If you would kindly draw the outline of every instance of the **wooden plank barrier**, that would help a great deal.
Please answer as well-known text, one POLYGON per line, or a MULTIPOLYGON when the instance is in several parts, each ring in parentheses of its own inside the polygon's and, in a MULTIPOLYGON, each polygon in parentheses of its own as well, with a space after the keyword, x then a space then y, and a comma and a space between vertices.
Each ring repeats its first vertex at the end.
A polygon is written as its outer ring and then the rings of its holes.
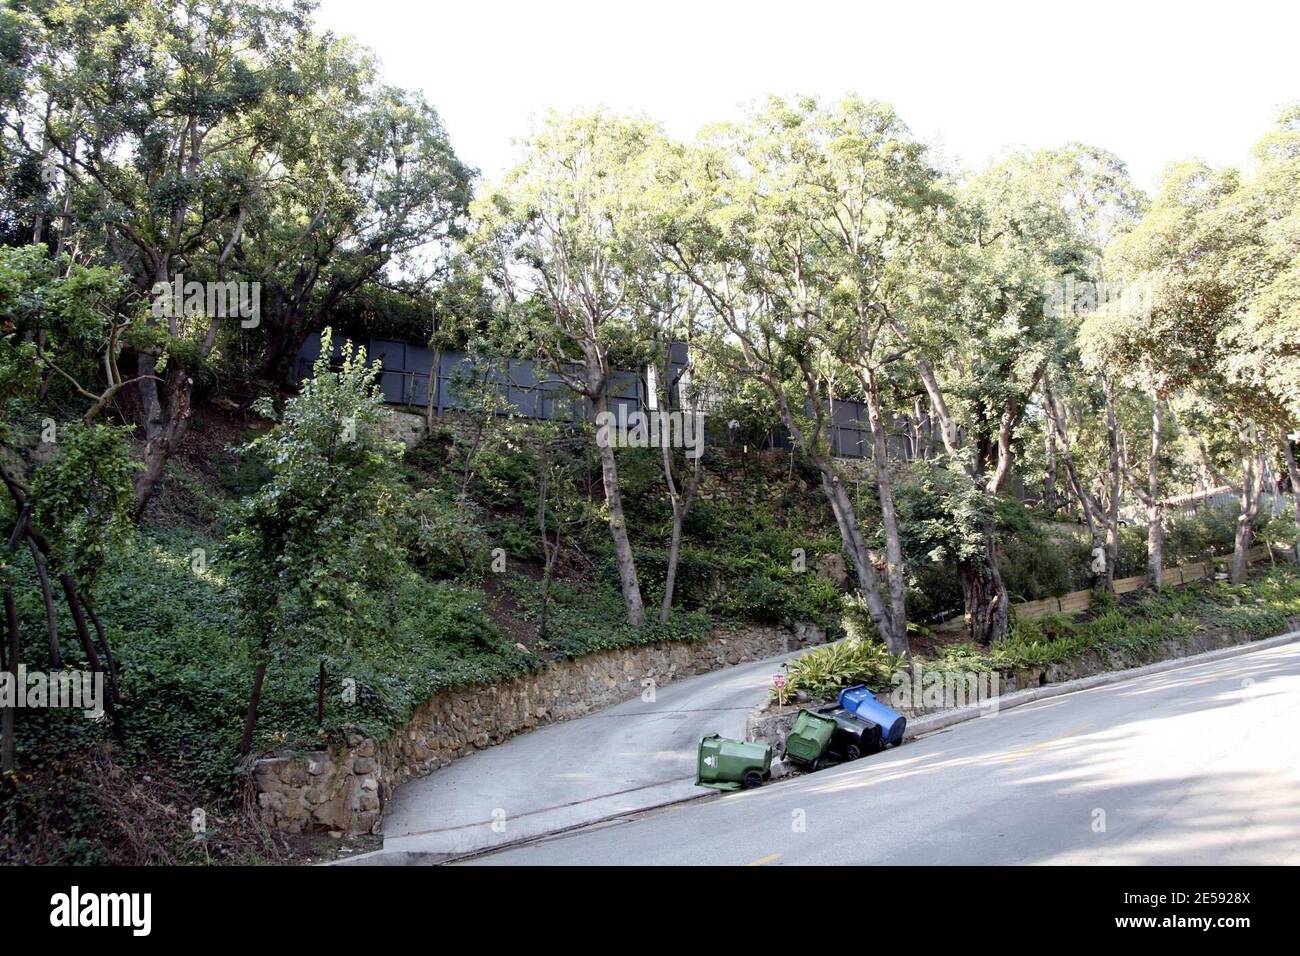
MULTIPOLYGON (((1092 590, 1082 590, 1063 595, 1014 605, 1014 613, 1018 618, 1033 619, 1052 613, 1078 614, 1091 606, 1092 590)), ((1176 586, 1211 577, 1215 571, 1215 562, 1201 562, 1182 566, 1177 566, 1164 569, 1162 576, 1162 584, 1176 586)), ((1129 593, 1140 589, 1146 584, 1146 575, 1114 580, 1113 584, 1116 594, 1129 593)), ((1270 547, 1266 544, 1251 549, 1248 553, 1248 562, 1253 563, 1271 558, 1270 547)), ((948 620, 937 626, 935 631, 951 631, 963 629, 967 623, 964 615, 948 620)), ((1222 561, 1230 561, 1230 555, 1224 555, 1222 561)))
POLYGON ((1088 609, 1092 602, 1093 595, 1091 590, 1086 590, 1068 593, 1060 598, 1061 613, 1076 614, 1088 609))
POLYGON ((1145 575, 1139 575, 1122 579, 1118 579, 1113 582, 1114 589, 1117 594, 1123 594, 1138 590, 1144 586, 1147 580, 1145 575))

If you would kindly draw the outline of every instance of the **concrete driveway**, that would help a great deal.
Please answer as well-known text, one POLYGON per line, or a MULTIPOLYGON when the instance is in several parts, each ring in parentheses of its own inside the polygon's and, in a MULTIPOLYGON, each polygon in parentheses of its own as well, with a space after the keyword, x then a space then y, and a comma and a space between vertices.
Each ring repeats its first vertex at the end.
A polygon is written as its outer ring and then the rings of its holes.
POLYGON ((477 858, 481 864, 880 864, 1299 864, 1300 851, 1300 643, 1291 643, 1044 700, 960 724, 863 760, 745 792, 723 795, 629 817, 477 858))
POLYGON ((766 698, 773 674, 795 653, 688 678, 657 689, 654 702, 635 699, 579 719, 550 725, 460 759, 430 775, 401 785, 386 806, 382 857, 366 862, 428 862, 559 831, 613 816, 712 793, 693 785, 698 738, 711 732, 743 738, 748 713, 766 698))

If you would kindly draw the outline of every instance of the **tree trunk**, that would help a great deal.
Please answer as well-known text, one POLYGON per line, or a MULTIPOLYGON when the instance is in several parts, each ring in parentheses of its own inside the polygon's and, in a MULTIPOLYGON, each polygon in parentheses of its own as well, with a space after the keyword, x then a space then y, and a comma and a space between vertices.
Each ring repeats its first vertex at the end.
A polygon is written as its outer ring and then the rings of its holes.
POLYGON ((138 393, 146 443, 154 442, 161 436, 164 426, 162 405, 159 395, 157 376, 158 353, 147 348, 137 353, 136 360, 136 374, 138 378, 135 387, 138 393))
POLYGON ((120 684, 120 680, 114 657, 103 624, 91 604, 79 590, 78 595, 82 606, 85 612, 89 617, 96 634, 101 652, 103 653, 108 675, 109 685, 116 699, 120 684))
POLYGON ((1151 452, 1148 461, 1148 538, 1147 542, 1148 558, 1148 585, 1158 591, 1162 588, 1163 566, 1163 507, 1159 490, 1159 460, 1162 444, 1162 412, 1160 395, 1154 394, 1153 400, 1151 452))
POLYGON ((971 639, 983 647, 1001 642, 1007 634, 1009 623, 1009 598, 997 564, 993 528, 990 523, 984 530, 986 544, 983 561, 958 565, 958 572, 971 639))
POLYGON ((886 541, 886 583, 890 599, 892 629, 901 646, 906 647, 906 589, 905 566, 901 546, 896 506, 893 494, 892 471, 883 424, 878 384, 873 371, 868 370, 866 396, 873 443, 873 467, 881 510, 881 519, 886 541))
POLYGON ((548 635, 549 609, 549 599, 559 548, 558 537, 554 547, 545 546, 545 558, 543 578, 541 582, 540 597, 541 604, 539 613, 538 640, 545 640, 548 635))
MULTIPOLYGON (((981 561, 959 569, 959 578, 962 586, 964 611, 974 639, 984 644, 998 643, 1006 636, 1009 620, 1008 598, 997 561, 995 527, 989 523, 984 529, 985 552, 981 561)), ((932 417, 938 417, 942 429, 946 450, 955 462, 960 461, 956 424, 943 396, 938 380, 928 362, 920 361, 917 367, 930 399, 932 417)), ((1001 421, 998 446, 998 460, 993 477, 986 482, 985 490, 994 494, 1000 493, 1011 470, 1012 457, 1011 434, 1018 415, 1010 408, 1001 421)), ((982 464, 964 467, 969 478, 977 483, 982 480, 982 464)), ((978 443, 984 450, 981 457, 988 455, 989 441, 985 438, 978 443)))
MULTIPOLYGON (((609 525, 614 546, 621 588, 629 624, 635 628, 644 624, 645 614, 634 558, 627 533, 613 442, 598 443, 604 488, 609 516, 609 525)), ((600 416, 607 412, 607 401, 602 387, 592 400, 596 415, 600 416)))
POLYGON ((255 377, 282 389, 288 386, 303 346, 309 336, 323 327, 323 323, 315 322, 308 322, 300 326, 294 325, 280 331, 268 331, 266 350, 256 372, 255 377))
POLYGON ((1045 463, 1043 483, 1044 490, 1043 497, 1043 506, 1049 515, 1055 515, 1060 506, 1057 478, 1057 461, 1055 431, 1049 424, 1044 430, 1044 441, 1045 463))
POLYGON ((674 502, 673 516, 667 567, 665 579, 665 590, 659 620, 661 624, 666 624, 670 618, 675 588, 675 582, 680 546, 685 515, 680 507, 674 502))
POLYGON ((28 545, 36 569, 46 613, 47 625, 47 635, 51 669, 57 669, 62 666, 61 651, 58 636, 57 616, 46 564, 37 547, 29 538, 28 545))
POLYGON ((1292 491, 1296 531, 1296 539, 1294 549, 1296 562, 1300 564, 1300 467, 1297 463, 1297 455, 1284 425, 1280 431, 1280 439, 1292 491))
MULTIPOLYGON (((665 588, 659 621, 665 625, 670 618, 675 590, 675 584, 684 524, 698 489, 700 473, 700 457, 693 458, 692 470, 685 489, 681 489, 675 477, 671 450, 666 432, 662 436, 662 462, 673 514, 668 561, 665 578, 665 588)), ((666 395, 662 407, 669 407, 666 395)), ((684 415, 693 413, 685 410, 684 415)))
POLYGON ((859 590, 867 606, 868 613, 890 653, 911 658, 905 629, 898 629, 881 595, 878 579, 856 517, 855 509, 842 482, 828 461, 817 455, 811 455, 811 459, 821 474, 823 487, 840 531, 842 544, 855 569, 859 590))
POLYGON ((545 562, 543 578, 541 584, 541 604, 539 613, 538 640, 545 640, 548 635, 548 624, 549 596, 553 573, 553 560, 549 558, 545 562))
POLYGON ((245 756, 249 754, 252 748, 258 713, 267 667, 267 663, 264 659, 257 666, 255 678, 246 713, 246 717, 239 752, 240 756, 245 756))
POLYGON ((1106 375, 1103 379, 1108 450, 1107 493, 1108 497, 1106 509, 1107 549, 1106 589, 1113 591, 1113 583, 1119 556, 1119 512, 1121 481, 1118 423, 1116 409, 1114 381, 1106 375))
POLYGON ((913 451, 914 457, 928 460, 932 455, 933 430, 929 414, 925 412, 921 398, 918 396, 914 401, 913 406, 914 426, 913 430, 914 434, 913 451))
POLYGON ((1255 456, 1252 452, 1252 438, 1250 425, 1243 423, 1239 428, 1239 440, 1242 451, 1242 482, 1240 495, 1241 513, 1238 518, 1234 538, 1234 550, 1229 578, 1234 585, 1246 582, 1249 562, 1249 552, 1253 543, 1253 524, 1258 510, 1260 491, 1259 483, 1261 475, 1257 474, 1255 456))
POLYGON ((1090 535, 1092 556, 1091 561, 1092 590, 1099 593, 1106 592, 1113 593, 1113 563, 1106 542, 1106 529, 1110 515, 1099 500, 1084 486, 1074 462, 1065 422, 1064 408, 1045 383, 1046 404, 1050 419, 1051 427, 1055 429, 1059 443, 1060 458, 1064 466, 1070 492, 1079 504, 1090 535), (1105 566, 1097 566, 1099 557, 1105 566))
POLYGON ((1253 531, 1252 522, 1245 507, 1247 493, 1243 490, 1242 496, 1243 510, 1237 521, 1234 538, 1234 551, 1231 564, 1230 581, 1234 584, 1242 584, 1246 582, 1249 560, 1249 554, 1253 541, 1253 531))
POLYGON ((0 771, 13 771, 15 767, 15 718, 19 692, 17 675, 20 645, 17 613, 12 588, 5 588, 3 601, 5 614, 6 643, 4 666, 10 677, 10 689, 13 695, 9 706, 4 708, 0 720, 0 771))
MULTIPOLYGON (((904 657, 910 670, 911 662, 905 619, 897 620, 882 598, 878 579, 856 515, 855 507, 831 461, 821 453, 816 434, 811 440, 791 410, 779 380, 768 374, 763 377, 763 383, 775 401, 783 424, 794 441, 818 470, 824 491, 840 532, 843 550, 847 553, 855 568, 859 588, 871 619, 890 653, 904 657)), ((763 368, 748 344, 742 343, 751 368, 763 368)), ((820 401, 817 390, 812 384, 813 380, 805 368, 809 397, 814 401, 820 401)))
MULTIPOLYGON (((62 572, 59 577, 78 637, 92 672, 105 672, 89 632, 75 583, 70 573, 62 572)), ((116 697, 116 683, 108 673, 105 709, 111 713, 115 713, 116 697)))
POLYGON ((325 660, 322 658, 319 663, 316 716, 318 726, 322 726, 324 722, 325 712, 325 695, 326 681, 327 677, 325 660))
POLYGON ((436 413, 438 406, 438 397, 441 356, 441 350, 434 350, 431 360, 427 395, 425 419, 426 423, 426 431, 431 434, 433 430, 436 413))
POLYGON ((549 458, 548 448, 543 438, 538 455, 539 466, 538 501, 536 514, 544 561, 544 569, 541 584, 539 620, 537 635, 539 640, 545 640, 548 633, 549 598, 554 568, 558 558, 560 543, 560 534, 557 522, 557 532, 554 544, 550 541, 547 529, 547 504, 549 492, 548 464, 549 458))
POLYGON ((150 434, 153 428, 151 419, 146 431, 148 437, 144 454, 144 468, 135 481, 135 495, 132 511, 133 517, 140 518, 172 453, 186 434, 192 410, 191 405, 193 381, 183 370, 177 370, 167 375, 168 391, 171 397, 165 423, 156 436, 150 434))

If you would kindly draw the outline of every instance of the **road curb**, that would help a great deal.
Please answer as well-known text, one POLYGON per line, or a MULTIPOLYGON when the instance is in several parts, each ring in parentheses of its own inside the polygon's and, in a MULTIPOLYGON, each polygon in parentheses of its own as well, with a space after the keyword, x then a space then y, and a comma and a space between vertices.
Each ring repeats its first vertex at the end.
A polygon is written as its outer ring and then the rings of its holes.
POLYGON ((628 810, 616 812, 584 822, 486 847, 452 853, 429 852, 414 850, 394 850, 380 849, 315 865, 323 866, 368 865, 389 866, 427 866, 449 864, 547 840, 570 832, 604 824, 638 814, 659 810, 704 798, 720 798, 723 794, 709 790, 628 810))
POLYGON ((1300 630, 1277 636, 1179 658, 1173 658, 1134 668, 1117 671, 1109 671, 1074 680, 1031 688, 995 698, 998 707, 994 709, 982 704, 975 704, 919 718, 908 723, 903 738, 908 740, 923 736, 972 719, 995 715, 1009 709, 1029 703, 1195 665, 1238 656, 1273 647, 1282 646, 1300 641, 1300 630))

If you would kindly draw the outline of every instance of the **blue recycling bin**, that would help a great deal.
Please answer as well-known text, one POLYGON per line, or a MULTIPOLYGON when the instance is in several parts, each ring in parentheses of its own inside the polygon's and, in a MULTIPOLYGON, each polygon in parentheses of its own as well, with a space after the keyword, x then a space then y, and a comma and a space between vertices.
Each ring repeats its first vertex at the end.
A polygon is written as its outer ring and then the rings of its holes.
POLYGON ((840 706, 851 713, 878 725, 881 730, 881 742, 893 745, 901 744, 906 723, 905 717, 876 699, 874 693, 863 685, 859 685, 841 690, 839 697, 840 706))

